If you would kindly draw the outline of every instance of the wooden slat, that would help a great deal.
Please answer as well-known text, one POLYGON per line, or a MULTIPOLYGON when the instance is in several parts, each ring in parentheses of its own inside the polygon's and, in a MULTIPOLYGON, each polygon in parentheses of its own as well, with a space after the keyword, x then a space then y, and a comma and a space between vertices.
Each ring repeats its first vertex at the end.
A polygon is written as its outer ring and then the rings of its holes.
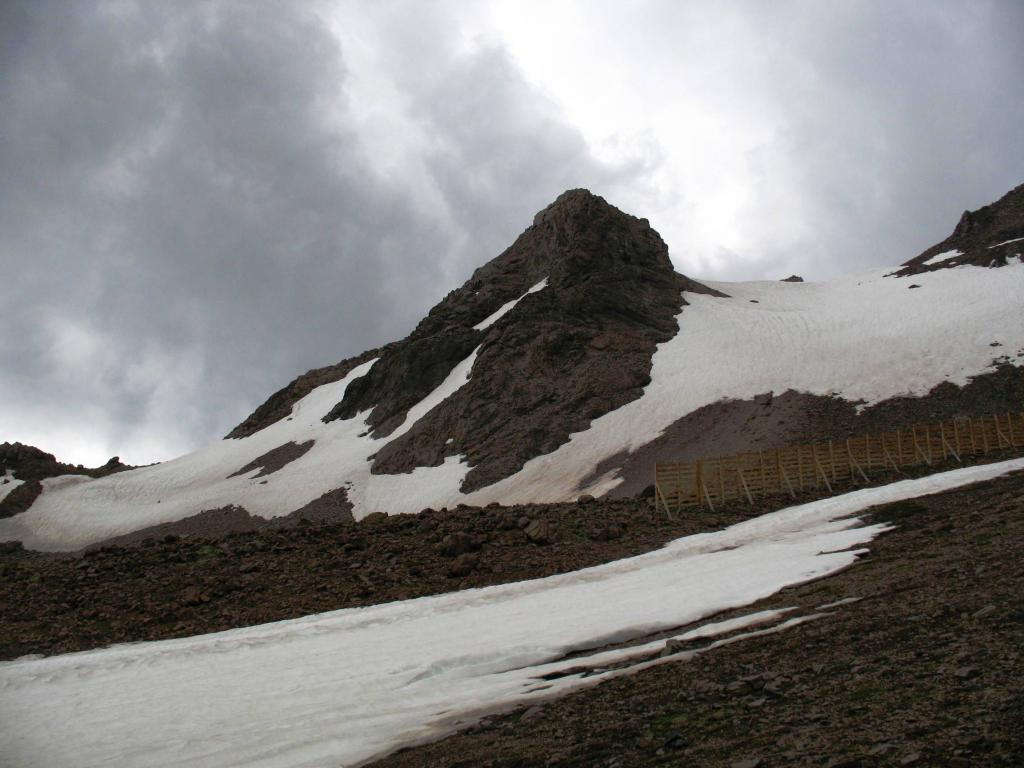
POLYGON ((840 482, 868 482, 869 474, 875 471, 928 464, 953 458, 960 462, 965 455, 974 456, 1024 447, 1024 412, 997 414, 916 425, 886 433, 850 437, 838 445, 831 441, 782 447, 770 451, 745 452, 729 456, 700 459, 695 462, 660 462, 655 465, 655 504, 669 515, 686 506, 710 506, 735 499, 754 504, 754 496, 788 493, 795 496, 796 490, 824 485, 833 493, 840 482))

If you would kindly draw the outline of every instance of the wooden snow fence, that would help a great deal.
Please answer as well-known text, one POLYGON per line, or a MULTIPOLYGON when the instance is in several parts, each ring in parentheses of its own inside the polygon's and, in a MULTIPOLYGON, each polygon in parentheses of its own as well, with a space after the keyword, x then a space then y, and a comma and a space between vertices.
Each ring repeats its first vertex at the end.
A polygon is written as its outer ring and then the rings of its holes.
POLYGON ((959 462, 963 457, 1013 451, 1024 447, 1024 412, 958 418, 945 422, 915 425, 905 430, 860 436, 838 441, 793 446, 688 462, 657 463, 655 470, 655 503, 669 515, 687 506, 714 506, 730 500, 745 500, 753 505, 755 497, 782 494, 794 496, 803 489, 826 487, 830 493, 843 484, 867 483, 869 474, 883 470, 944 462, 951 457, 959 462))

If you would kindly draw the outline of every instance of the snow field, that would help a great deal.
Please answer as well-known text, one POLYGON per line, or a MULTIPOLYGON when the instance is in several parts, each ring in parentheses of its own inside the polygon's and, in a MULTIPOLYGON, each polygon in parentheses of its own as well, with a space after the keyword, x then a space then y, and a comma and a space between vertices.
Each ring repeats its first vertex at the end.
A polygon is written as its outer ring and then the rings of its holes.
MULTIPOLYGON (((690 651, 602 672, 601 666, 641 658, 658 649, 647 644, 567 660, 566 654, 644 638, 771 595, 786 586, 826 576, 853 564, 864 545, 887 528, 850 517, 872 506, 958 487, 1024 469, 1024 459, 971 467, 791 507, 719 531, 679 539, 652 553, 554 577, 324 614, 197 637, 121 646, 48 658, 27 658, 0 665, 0 753, 11 766, 252 766, 272 768, 355 765, 399 747, 428 738, 479 712, 513 705, 595 684, 598 680, 694 654, 690 651), (568 673, 550 682, 539 678, 550 672, 568 673), (599 671, 586 677, 576 668, 599 671)), ((690 631, 679 639, 709 638, 779 620, 784 612, 754 614, 690 631)), ((814 613, 749 633, 778 631, 818 616, 814 613)), ((701 653, 745 636, 739 635, 715 642, 701 653)))

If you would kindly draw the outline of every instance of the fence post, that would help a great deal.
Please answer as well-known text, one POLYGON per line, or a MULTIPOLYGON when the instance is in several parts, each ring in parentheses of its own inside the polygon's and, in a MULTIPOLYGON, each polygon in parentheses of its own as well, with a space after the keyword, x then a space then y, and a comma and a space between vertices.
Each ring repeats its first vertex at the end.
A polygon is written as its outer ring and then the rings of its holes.
POLYGON ((812 453, 815 465, 821 477, 830 493, 834 493, 827 475, 822 467, 817 455, 816 445, 812 445, 812 453))
POLYGON ((662 492, 659 477, 658 468, 658 464, 655 465, 655 487, 656 509, 659 507, 659 500, 661 506, 664 506, 666 513, 668 519, 672 519, 672 514, 666 498, 662 492))
POLYGON ((745 491, 749 502, 752 507, 754 504, 749 488, 747 484, 741 467, 737 466, 735 470, 740 481, 745 491))
POLYGON ((703 459, 698 459, 696 464, 695 477, 695 494, 698 505, 703 506, 703 459))
POLYGON ((758 451, 761 480, 761 492, 762 498, 767 496, 767 479, 765 462, 762 449, 758 451))

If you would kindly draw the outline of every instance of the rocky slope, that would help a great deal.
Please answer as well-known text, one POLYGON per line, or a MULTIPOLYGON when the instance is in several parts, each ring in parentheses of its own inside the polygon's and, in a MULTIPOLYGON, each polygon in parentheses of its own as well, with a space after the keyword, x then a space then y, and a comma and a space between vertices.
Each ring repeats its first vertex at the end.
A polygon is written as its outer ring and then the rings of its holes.
POLYGON ((1024 184, 1013 189, 997 201, 974 211, 965 211, 951 235, 914 258, 904 263, 903 268, 896 272, 896 276, 904 276, 964 265, 987 267, 1005 266, 1011 260, 1020 260, 1024 251, 1024 184))

